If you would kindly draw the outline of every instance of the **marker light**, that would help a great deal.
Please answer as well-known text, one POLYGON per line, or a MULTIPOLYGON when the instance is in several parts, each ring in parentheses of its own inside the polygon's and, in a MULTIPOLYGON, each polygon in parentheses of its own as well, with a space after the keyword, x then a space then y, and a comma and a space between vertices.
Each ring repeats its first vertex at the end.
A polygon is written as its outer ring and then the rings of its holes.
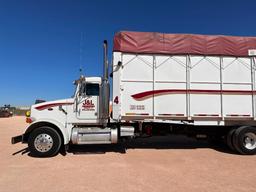
POLYGON ((29 117, 26 118, 26 123, 32 123, 33 122, 31 118, 29 117))
POLYGON ((30 117, 31 113, 30 111, 26 111, 25 115, 27 116, 25 117, 30 117))

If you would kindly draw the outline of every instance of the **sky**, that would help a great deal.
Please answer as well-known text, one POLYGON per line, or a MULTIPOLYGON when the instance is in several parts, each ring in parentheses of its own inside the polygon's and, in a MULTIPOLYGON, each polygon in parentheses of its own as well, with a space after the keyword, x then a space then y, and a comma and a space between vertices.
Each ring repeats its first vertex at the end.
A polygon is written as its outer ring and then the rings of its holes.
POLYGON ((256 14, 255 10, 256 0, 214 0, 210 1, 204 0, 137 0, 0 0, 0 105, 9 104, 16 106, 27 106, 33 104, 36 99, 53 100, 72 97, 74 89, 73 81, 79 77, 79 65, 83 66, 83 73, 87 76, 102 76, 102 43, 105 38, 109 43, 109 58, 111 62, 111 54, 113 37, 115 33, 122 30, 173 33, 214 34, 245 36, 256 36, 256 27, 255 22, 256 14))

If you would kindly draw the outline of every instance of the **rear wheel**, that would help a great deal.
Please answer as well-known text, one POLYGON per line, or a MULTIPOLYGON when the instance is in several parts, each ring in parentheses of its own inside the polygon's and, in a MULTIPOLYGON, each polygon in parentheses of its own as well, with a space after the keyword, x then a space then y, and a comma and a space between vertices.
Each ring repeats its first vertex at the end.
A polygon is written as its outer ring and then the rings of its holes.
POLYGON ((245 126, 238 128, 235 132, 233 136, 233 143, 235 148, 239 153, 247 155, 251 155, 256 154, 256 128, 254 127, 245 126))
POLYGON ((37 157, 50 157, 55 155, 58 153, 61 146, 61 138, 58 132, 54 129, 50 127, 42 127, 35 129, 30 135, 28 140, 28 144, 30 152, 31 155, 37 157))

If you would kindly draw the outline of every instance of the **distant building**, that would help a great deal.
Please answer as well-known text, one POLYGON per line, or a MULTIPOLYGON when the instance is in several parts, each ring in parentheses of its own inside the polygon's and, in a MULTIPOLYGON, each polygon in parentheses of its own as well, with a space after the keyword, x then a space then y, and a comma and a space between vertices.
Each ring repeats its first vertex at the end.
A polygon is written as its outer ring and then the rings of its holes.
POLYGON ((30 106, 16 106, 16 109, 23 110, 29 110, 30 108, 30 106))

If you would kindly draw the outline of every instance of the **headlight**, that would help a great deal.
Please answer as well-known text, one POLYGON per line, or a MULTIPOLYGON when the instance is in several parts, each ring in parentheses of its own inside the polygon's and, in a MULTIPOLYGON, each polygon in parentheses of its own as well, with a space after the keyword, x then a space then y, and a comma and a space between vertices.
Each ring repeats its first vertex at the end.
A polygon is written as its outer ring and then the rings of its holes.
POLYGON ((25 117, 30 117, 31 112, 30 111, 26 111, 25 115, 27 116, 25 117))

